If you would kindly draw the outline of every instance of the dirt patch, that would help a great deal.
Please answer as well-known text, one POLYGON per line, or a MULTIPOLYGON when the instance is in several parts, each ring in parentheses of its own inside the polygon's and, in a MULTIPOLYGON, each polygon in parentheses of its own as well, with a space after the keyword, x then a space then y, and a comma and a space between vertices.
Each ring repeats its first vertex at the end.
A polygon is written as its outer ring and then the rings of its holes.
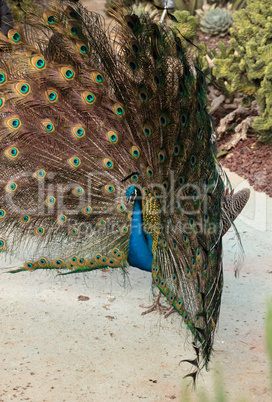
POLYGON ((247 179, 256 191, 262 191, 272 197, 272 145, 262 145, 254 138, 250 138, 243 142, 241 140, 235 149, 230 150, 228 154, 220 160, 223 166, 228 168, 232 171, 237 173, 247 179))

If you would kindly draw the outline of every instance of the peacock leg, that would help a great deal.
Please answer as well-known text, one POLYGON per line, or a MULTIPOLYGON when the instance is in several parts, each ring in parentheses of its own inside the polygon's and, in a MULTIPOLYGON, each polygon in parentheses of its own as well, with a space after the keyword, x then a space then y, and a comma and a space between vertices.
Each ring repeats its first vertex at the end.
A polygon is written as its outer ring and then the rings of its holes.
POLYGON ((155 300, 153 304, 150 306, 139 306, 142 308, 146 308, 148 309, 141 314, 141 315, 145 315, 156 310, 158 312, 161 314, 162 312, 162 310, 169 310, 169 307, 162 305, 159 301, 161 297, 161 293, 160 290, 159 290, 155 300))

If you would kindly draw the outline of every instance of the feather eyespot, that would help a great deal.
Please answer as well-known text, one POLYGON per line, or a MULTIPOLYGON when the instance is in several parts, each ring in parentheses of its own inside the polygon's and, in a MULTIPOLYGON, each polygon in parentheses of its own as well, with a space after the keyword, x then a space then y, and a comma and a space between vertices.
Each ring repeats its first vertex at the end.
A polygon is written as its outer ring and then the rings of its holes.
POLYGON ((60 69, 60 73, 63 78, 68 81, 70 81, 74 79, 75 78, 75 74, 74 70, 70 67, 61 67, 60 69))
POLYGON ((124 252, 120 251, 116 254, 116 258, 119 260, 121 260, 123 257, 123 253, 124 252))
POLYGON ((5 187, 5 189, 6 191, 11 193, 15 192, 17 188, 17 184, 14 182, 9 182, 5 187))
POLYGON ((72 228, 69 233, 71 236, 77 236, 78 234, 78 229, 76 228, 72 228))
POLYGON ((4 239, 0 239, 0 249, 3 249, 5 246, 5 240, 4 239))
POLYGON ((111 253, 112 253, 113 256, 116 256, 118 254, 119 250, 120 249, 114 248, 116 249, 113 249, 111 253))
POLYGON ((162 113, 159 118, 159 122, 162 127, 167 127, 168 123, 169 125, 169 120, 168 116, 164 113, 162 113))
POLYGON ((165 287, 165 282, 166 281, 162 280, 160 282, 160 287, 163 288, 165 287))
POLYGON ((86 55, 88 53, 88 49, 86 45, 79 43, 81 44, 77 44, 76 46, 80 53, 84 55, 86 55))
POLYGON ((86 264, 91 267, 95 267, 97 264, 97 262, 93 260, 91 260, 86 264))
POLYGON ((53 265, 57 268, 62 268, 65 264, 65 262, 61 259, 57 259, 53 261, 53 265))
POLYGON ((121 233, 124 234, 126 234, 128 231, 128 227, 127 226, 123 226, 121 229, 121 233))
POLYGON ((48 24, 52 25, 53 24, 56 22, 56 19, 54 15, 52 15, 48 17, 47 20, 48 24))
POLYGON ((102 84, 104 83, 104 78, 103 74, 99 71, 94 71, 92 72, 91 73, 91 77, 92 81, 96 83, 101 85, 102 84))
POLYGON ((127 61, 129 67, 133 72, 137 70, 138 66, 137 65, 136 59, 132 56, 130 56, 127 61))
POLYGON ((172 304, 174 300, 174 296, 171 294, 169 294, 168 297, 169 302, 172 304))
POLYGON ((78 19, 78 15, 74 9, 72 7, 68 6, 65 11, 68 17, 72 18, 73 19, 78 19))
POLYGON ((21 36, 19 32, 14 29, 10 29, 8 32, 7 37, 8 35, 9 40, 13 43, 17 44, 21 42, 21 36))
POLYGON ((50 207, 55 206, 53 205, 57 202, 56 201, 55 197, 51 196, 50 196, 45 200, 44 204, 50 207))
POLYGON ((93 209, 91 209, 93 208, 89 206, 85 206, 82 211, 83 214, 86 215, 90 215, 91 214, 93 209))
POLYGON ((35 269, 35 264, 33 262, 29 261, 25 263, 24 266, 25 269, 30 271, 35 269))
POLYGON ((0 219, 4 218, 6 215, 6 211, 4 209, 0 209, 0 219))
POLYGON ((67 221, 67 217, 64 215, 59 215, 57 219, 57 222, 61 225, 62 225, 67 221))
POLYGON ((78 264, 79 266, 83 266, 87 263, 86 262, 84 258, 79 258, 78 260, 78 264))
POLYGON ((113 108, 114 113, 118 116, 121 117, 125 114, 125 111, 122 105, 118 103, 114 105, 113 108))
POLYGON ((136 175, 131 176, 131 181, 135 183, 139 181, 139 175, 134 174, 136 175))
POLYGON ((105 227, 106 225, 106 221, 104 220, 99 220, 97 223, 98 226, 101 227, 105 227))
POLYGON ((5 102, 5 98, 4 97, 0 97, 0 109, 4 106, 5 102))
POLYGON ((175 283, 177 281, 177 277, 174 273, 172 276, 172 281, 175 283))
POLYGON ((105 185, 104 187, 107 193, 111 194, 115 192, 115 186, 112 184, 107 184, 109 185, 105 185))
POLYGON ((48 261, 44 258, 40 258, 38 262, 39 267, 40 266, 44 266, 48 264, 48 261))
POLYGON ((55 90, 51 89, 50 89, 46 91, 45 94, 46 99, 51 103, 53 103, 57 102, 58 98, 58 94, 55 90))
POLYGON ((182 114, 181 117, 181 124, 184 125, 185 125, 185 124, 187 120, 187 116, 184 114, 182 114))
POLYGON ((181 310, 183 306, 182 301, 180 298, 177 303, 177 306, 179 310, 181 310))
POLYGON ((78 257, 77 256, 73 256, 70 261, 72 262, 70 263, 76 264, 78 261, 78 257))
POLYGON ((24 224, 28 224, 30 223, 30 219, 29 215, 24 215, 20 218, 19 222, 20 220, 20 223, 24 224))
POLYGON ((52 11, 48 10, 43 13, 43 18, 46 22, 49 25, 53 25, 55 22, 56 24, 57 18, 52 11))
POLYGON ((183 176, 179 176, 179 177, 178 181, 180 185, 183 185, 185 182, 185 180, 183 176))
POLYGON ((105 169, 109 169, 110 170, 114 168, 114 163, 111 159, 107 158, 104 158, 103 161, 103 166, 105 169))
POLYGON ((84 194, 84 190, 81 186, 77 186, 79 187, 75 187, 72 191, 72 194, 78 197, 80 197, 84 194))
POLYGON ((183 319, 186 324, 188 320, 188 314, 184 311, 183 315, 183 319))
POLYGON ((139 147, 135 146, 132 146, 130 149, 130 153, 133 157, 134 159, 138 159, 140 156, 140 151, 139 147))
POLYGON ((46 63, 44 57, 40 55, 34 55, 30 60, 31 65, 37 70, 44 70, 46 67, 46 63))
POLYGON ((14 116, 12 117, 10 117, 4 121, 5 124, 9 129, 14 130, 12 131, 19 129, 21 125, 21 121, 18 117, 14 116))
POLYGON ((95 103, 96 99, 96 97, 93 93, 85 91, 82 93, 82 97, 85 103, 88 105, 95 103))
POLYGON ((194 227, 195 223, 195 220, 192 218, 190 218, 189 221, 190 226, 193 227, 194 227))
POLYGON ((42 169, 39 169, 35 171, 33 175, 33 177, 34 177, 39 180, 43 180, 44 179, 46 175, 46 171, 42 169))
POLYGON ((142 88, 138 91, 138 95, 141 101, 145 102, 149 100, 150 99, 150 95, 149 94, 145 88, 142 88))
POLYGON ((132 40, 131 43, 131 48, 134 53, 138 53, 139 51, 139 45, 137 41, 136 40, 132 40))
POLYGON ((153 169, 152 168, 148 166, 146 169, 147 174, 149 177, 153 177, 153 169))
POLYGON ((26 82, 20 82, 16 84, 15 84, 14 88, 17 94, 21 95, 22 96, 26 96, 31 93, 31 89, 30 85, 26 82))
POLYGON ((35 234, 39 236, 40 236, 44 235, 45 231, 46 230, 42 227, 39 227, 35 229, 35 234))
POLYGON ((75 138, 80 138, 84 137, 86 133, 84 128, 80 125, 76 125, 71 128, 72 133, 75 138))
POLYGON ((144 133, 146 137, 150 138, 152 134, 152 127, 150 125, 146 124, 143 126, 143 133, 144 133))
POLYGON ((163 84, 163 80, 161 76, 159 74, 155 74, 153 78, 154 82, 158 88, 160 86, 163 84))
POLYGON ((158 159, 160 163, 161 163, 165 162, 166 156, 165 157, 165 152, 166 151, 162 150, 158 153, 158 159))
POLYGON ((19 154, 19 152, 18 148, 14 147, 10 147, 4 151, 4 153, 8 158, 12 160, 17 158, 19 154))
POLYGON ((143 187, 144 196, 147 196, 149 192, 148 188, 147 187, 143 187))
POLYGON ((192 166, 195 166, 197 161, 197 157, 194 155, 193 154, 190 161, 192 166))
POLYGON ((156 273, 158 270, 159 269, 155 266, 151 266, 153 267, 151 269, 152 273, 156 273))
POLYGON ((70 26, 70 33, 74 36, 76 36, 79 32, 79 30, 77 26, 70 26))
POLYGON ((112 258, 111 258, 107 260, 106 263, 108 266, 114 267, 118 266, 118 261, 112 258))
POLYGON ((2 85, 6 82, 7 78, 7 77, 6 73, 2 70, 0 70, 0 85, 2 85))
POLYGON ((41 126, 42 128, 45 132, 50 133, 54 132, 55 129, 54 125, 51 120, 47 119, 41 122, 41 126))
POLYGON ((127 15, 124 17, 124 20, 126 24, 128 27, 129 28, 133 31, 134 31, 136 27, 138 22, 139 22, 139 17, 134 14, 133 16, 127 15))
POLYGON ((108 133, 107 131, 107 141, 112 144, 116 144, 118 141, 118 135, 117 133, 113 131, 109 131, 108 133))
POLYGON ((71 157, 68 161, 69 165, 73 168, 77 168, 81 165, 81 161, 79 157, 75 156, 71 157))
POLYGON ((126 211, 126 206, 123 204, 118 204, 116 208, 117 208, 117 211, 122 212, 126 211))

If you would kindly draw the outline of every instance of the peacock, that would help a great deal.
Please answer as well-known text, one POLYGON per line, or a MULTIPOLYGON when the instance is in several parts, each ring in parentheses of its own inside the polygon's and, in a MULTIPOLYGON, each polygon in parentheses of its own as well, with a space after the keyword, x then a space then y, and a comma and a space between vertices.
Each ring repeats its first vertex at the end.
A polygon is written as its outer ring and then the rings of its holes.
POLYGON ((4 51, 0 60, 0 154, 1 185, 0 190, 0 249, 2 254, 11 258, 19 255, 25 262, 22 267, 11 272, 42 270, 53 270, 62 275, 92 271, 104 268, 120 268, 125 272, 134 267, 150 272, 154 283, 167 301, 172 311, 176 311, 191 332, 196 358, 191 362, 195 369, 190 375, 194 380, 202 368, 208 365, 212 353, 214 333, 218 322, 223 284, 222 251, 222 237, 249 199, 249 190, 242 190, 234 195, 226 190, 225 177, 217 160, 213 122, 207 110, 208 105, 205 78, 197 62, 190 54, 191 43, 165 24, 152 21, 148 15, 137 16, 118 7, 112 13, 118 23, 111 31, 105 28, 102 17, 85 9, 80 2, 53 0, 43 14, 19 2, 24 15, 23 23, 9 30, 7 39, 2 33, 0 45, 4 51))

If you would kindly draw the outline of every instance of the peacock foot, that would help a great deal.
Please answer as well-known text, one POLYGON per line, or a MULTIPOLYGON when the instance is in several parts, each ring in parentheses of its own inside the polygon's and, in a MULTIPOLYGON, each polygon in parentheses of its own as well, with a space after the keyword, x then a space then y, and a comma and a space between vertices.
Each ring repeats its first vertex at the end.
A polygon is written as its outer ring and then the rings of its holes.
POLYGON ((164 314, 164 318, 170 317, 169 316, 173 313, 178 312, 177 311, 173 306, 171 307, 167 310, 169 311, 164 314))
POLYGON ((168 310, 172 308, 167 306, 163 305, 159 302, 161 296, 161 292, 159 291, 158 295, 157 295, 155 300, 153 304, 149 306, 141 306, 139 307, 144 308, 148 309, 141 314, 141 315, 145 315, 154 311, 156 311, 160 313, 161 314, 163 310, 169 311, 168 310))

